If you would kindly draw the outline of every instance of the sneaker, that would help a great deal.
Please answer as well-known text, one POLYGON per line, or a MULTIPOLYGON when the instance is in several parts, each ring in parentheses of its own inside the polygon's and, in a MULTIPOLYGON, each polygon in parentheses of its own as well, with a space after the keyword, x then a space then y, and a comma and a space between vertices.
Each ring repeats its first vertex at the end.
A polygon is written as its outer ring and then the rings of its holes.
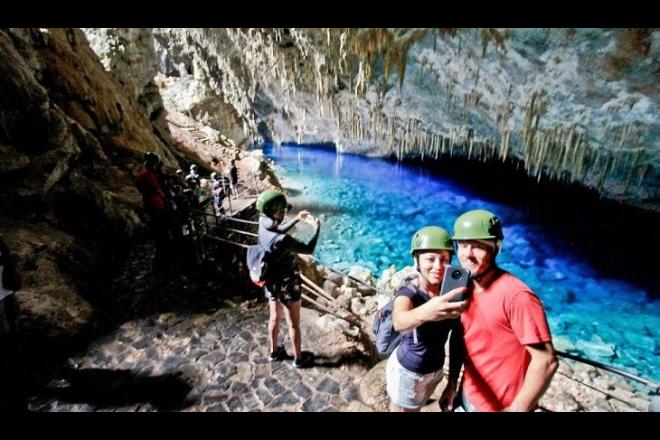
POLYGON ((271 352, 268 356, 269 361, 272 362, 279 361, 283 360, 286 356, 286 352, 283 346, 281 345, 279 346, 278 346, 275 352, 271 352))
POLYGON ((294 368, 301 368, 307 365, 313 358, 314 357, 312 353, 308 352, 303 352, 301 358, 299 359, 294 359, 293 364, 294 368))

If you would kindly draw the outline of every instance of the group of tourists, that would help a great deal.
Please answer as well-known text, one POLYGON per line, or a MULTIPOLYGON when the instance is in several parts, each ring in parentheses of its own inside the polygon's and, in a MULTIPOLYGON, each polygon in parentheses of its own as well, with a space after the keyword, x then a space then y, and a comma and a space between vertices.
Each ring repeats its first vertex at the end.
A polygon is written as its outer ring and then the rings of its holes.
POLYGON ((187 174, 181 169, 176 170, 174 175, 169 174, 160 157, 151 151, 145 155, 143 166, 137 172, 136 185, 142 196, 144 208, 149 217, 149 222, 156 244, 156 265, 160 267, 172 260, 171 255, 180 255, 183 247, 187 247, 188 239, 202 226, 195 212, 204 209, 207 202, 212 202, 215 215, 224 215, 223 200, 232 194, 235 199, 238 195, 238 172, 235 160, 232 160, 226 178, 222 176, 222 169, 220 161, 214 161, 215 171, 210 174, 209 178, 202 178, 196 164, 191 165, 187 174))

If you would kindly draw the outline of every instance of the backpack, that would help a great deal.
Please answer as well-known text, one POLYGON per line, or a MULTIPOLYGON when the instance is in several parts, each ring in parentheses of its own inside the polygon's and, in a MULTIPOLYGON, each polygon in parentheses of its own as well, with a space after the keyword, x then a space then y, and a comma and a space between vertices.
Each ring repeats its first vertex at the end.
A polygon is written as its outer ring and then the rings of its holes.
POLYGON ((381 358, 385 358, 389 357, 399 344, 401 340, 401 334, 393 328, 393 310, 394 302, 393 300, 376 312, 374 316, 372 328, 376 341, 376 348, 381 358))
POLYGON ((246 261, 250 277, 254 284, 259 287, 263 287, 267 278, 270 258, 272 254, 272 246, 277 236, 274 236, 268 243, 267 247, 262 246, 259 242, 255 245, 248 246, 247 250, 246 261))
MULTIPOLYGON (((393 315, 394 299, 393 299, 375 313, 373 321, 372 328, 376 341, 376 348, 378 353, 382 359, 388 358, 401 342, 401 333, 395 330, 393 324, 393 315)), ((415 343, 418 339, 417 330, 413 328, 412 332, 415 343)), ((416 288, 415 284, 410 288, 416 288)))

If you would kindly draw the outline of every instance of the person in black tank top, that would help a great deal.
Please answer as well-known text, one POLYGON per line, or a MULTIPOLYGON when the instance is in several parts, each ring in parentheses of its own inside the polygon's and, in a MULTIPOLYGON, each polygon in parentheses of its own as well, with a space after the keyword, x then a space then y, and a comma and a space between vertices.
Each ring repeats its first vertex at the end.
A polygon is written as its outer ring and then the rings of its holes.
POLYGON ((279 326, 280 318, 283 313, 289 328, 289 335, 293 345, 294 355, 293 365, 298 368, 308 364, 312 357, 311 353, 301 351, 300 315, 301 301, 301 281, 298 270, 297 253, 309 254, 313 253, 318 239, 320 228, 320 220, 315 221, 316 230, 311 240, 306 245, 286 233, 301 219, 310 213, 302 210, 293 220, 283 223, 287 212, 292 209, 281 192, 273 190, 266 190, 257 198, 256 207, 261 214, 259 219, 258 242, 268 250, 270 254, 267 261, 268 265, 264 279, 264 286, 265 294, 269 301, 270 318, 268 327, 270 339, 270 361, 278 361, 287 357, 283 346, 278 345, 279 326))

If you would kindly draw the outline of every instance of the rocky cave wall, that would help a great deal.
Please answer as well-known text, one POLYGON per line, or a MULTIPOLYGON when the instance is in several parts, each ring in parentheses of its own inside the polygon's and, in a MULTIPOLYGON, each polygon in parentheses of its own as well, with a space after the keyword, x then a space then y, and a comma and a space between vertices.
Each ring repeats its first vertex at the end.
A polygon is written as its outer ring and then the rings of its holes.
POLYGON ((133 82, 122 83, 106 71, 80 29, 0 29, 0 213, 0 231, 19 258, 24 287, 18 297, 22 320, 31 320, 30 331, 59 335, 74 333, 91 320, 94 309, 89 300, 100 293, 99 264, 111 262, 126 241, 144 230, 142 203, 134 182, 134 173, 146 151, 156 151, 173 167, 177 161, 165 133, 161 132, 155 117, 153 125, 149 117, 159 113, 148 100, 141 100, 134 95, 149 96, 151 83, 135 77, 133 82))

